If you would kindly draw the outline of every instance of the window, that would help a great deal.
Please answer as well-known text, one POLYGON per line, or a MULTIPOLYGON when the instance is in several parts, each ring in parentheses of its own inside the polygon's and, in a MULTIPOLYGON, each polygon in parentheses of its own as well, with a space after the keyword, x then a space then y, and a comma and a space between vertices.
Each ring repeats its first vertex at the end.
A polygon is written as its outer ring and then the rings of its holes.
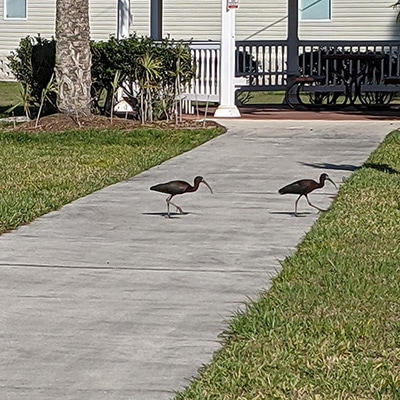
POLYGON ((303 21, 326 21, 331 19, 331 0, 301 0, 300 19, 303 21))
POLYGON ((27 15, 26 4, 27 0, 5 0, 5 19, 25 19, 27 15))

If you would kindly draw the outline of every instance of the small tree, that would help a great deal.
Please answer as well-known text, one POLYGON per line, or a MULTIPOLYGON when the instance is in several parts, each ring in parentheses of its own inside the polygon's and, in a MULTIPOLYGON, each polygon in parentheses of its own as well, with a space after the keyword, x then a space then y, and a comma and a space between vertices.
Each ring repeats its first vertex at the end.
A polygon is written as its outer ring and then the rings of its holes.
POLYGON ((161 86, 159 82, 161 64, 159 60, 155 59, 151 53, 146 53, 139 59, 138 66, 139 64, 137 79, 140 87, 141 105, 141 119, 143 124, 146 121, 153 121, 154 114, 153 113, 153 92, 161 91, 161 86))
POLYGON ((46 86, 42 91, 40 104, 38 112, 36 119, 35 127, 37 127, 39 122, 40 117, 45 103, 46 101, 52 103, 52 95, 57 93, 57 84, 54 78, 54 73, 51 78, 51 79, 46 86))

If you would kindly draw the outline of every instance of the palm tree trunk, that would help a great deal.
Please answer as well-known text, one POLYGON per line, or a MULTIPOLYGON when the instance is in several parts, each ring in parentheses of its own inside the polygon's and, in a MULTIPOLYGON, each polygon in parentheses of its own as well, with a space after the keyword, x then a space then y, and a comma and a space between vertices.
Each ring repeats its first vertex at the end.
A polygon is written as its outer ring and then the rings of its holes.
POLYGON ((56 11, 56 76, 58 84, 58 88, 57 105, 60 112, 66 114, 77 117, 91 114, 91 61, 90 38, 89 15, 89 0, 57 0, 56 11))

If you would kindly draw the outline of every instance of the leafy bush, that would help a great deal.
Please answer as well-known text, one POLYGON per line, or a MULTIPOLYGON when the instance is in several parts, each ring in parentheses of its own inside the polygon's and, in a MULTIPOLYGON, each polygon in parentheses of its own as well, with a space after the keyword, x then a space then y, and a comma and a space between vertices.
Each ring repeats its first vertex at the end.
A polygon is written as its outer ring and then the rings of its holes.
POLYGON ((143 121, 157 119, 170 118, 174 111, 174 100, 180 93, 182 89, 192 78, 194 74, 189 46, 181 41, 177 42, 168 38, 158 42, 146 37, 140 37, 133 35, 127 39, 121 40, 112 37, 106 42, 92 42, 92 90, 94 108, 103 114, 110 112, 113 93, 112 84, 117 73, 119 70, 119 86, 123 88, 126 99, 143 121))
MULTIPOLYGON (((93 112, 104 115, 110 115, 112 111, 113 98, 116 92, 115 85, 123 89, 124 98, 135 111, 135 116, 143 122, 162 119, 170 119, 176 113, 176 104, 175 100, 185 85, 189 83, 194 73, 189 45, 166 38, 158 43, 148 37, 140 37, 133 35, 121 41, 112 36, 108 41, 91 42, 92 58, 92 98, 93 112)), ((42 99, 42 93, 48 85, 54 72, 55 60, 55 40, 46 40, 39 36, 35 38, 28 36, 21 40, 18 48, 8 58, 10 67, 15 76, 28 91, 32 102, 29 106, 38 108, 42 99)), ((53 93, 45 99, 43 107, 46 114, 55 112, 56 93, 53 93)))
MULTIPOLYGON (((19 47, 7 57, 9 62, 9 66, 17 80, 20 82, 23 88, 27 88, 27 98, 29 98, 29 109, 38 109, 41 101, 43 91, 47 86, 51 80, 54 72, 55 60, 55 39, 48 40, 43 38, 40 35, 34 38, 28 36, 20 40, 19 47)), ((47 114, 56 112, 56 97, 55 93, 50 93, 47 99, 43 106, 43 112, 47 114)))

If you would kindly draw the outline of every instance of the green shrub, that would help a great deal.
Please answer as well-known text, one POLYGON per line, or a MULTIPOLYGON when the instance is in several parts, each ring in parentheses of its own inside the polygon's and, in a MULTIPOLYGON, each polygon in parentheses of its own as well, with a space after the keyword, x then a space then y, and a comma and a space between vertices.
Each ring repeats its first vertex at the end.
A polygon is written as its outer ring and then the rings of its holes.
POLYGON ((95 109, 104 114, 109 113, 113 93, 112 86, 116 72, 120 71, 119 81, 128 102, 141 118, 145 120, 170 118, 174 110, 174 100, 186 84, 190 82, 194 74, 189 46, 181 41, 177 42, 167 38, 157 43, 149 37, 140 37, 133 35, 127 39, 121 40, 112 37, 106 42, 92 42, 92 83, 93 104, 95 109))
MULTIPOLYGON (((9 62, 9 66, 17 80, 22 84, 22 87, 27 88, 27 94, 30 99, 29 109, 38 110, 41 100, 43 91, 47 86, 52 78, 54 72, 55 60, 55 39, 50 40, 44 39, 39 35, 35 38, 28 36, 20 40, 19 47, 7 57, 9 62)), ((56 112, 56 97, 55 93, 51 93, 43 105, 43 114, 49 114, 56 112)))
MULTIPOLYGON (((113 96, 115 95, 115 79, 118 75, 118 86, 123 88, 125 98, 135 111, 135 115, 143 121, 169 119, 175 114, 175 99, 192 78, 194 73, 189 45, 166 38, 158 43, 148 37, 140 37, 133 35, 121 41, 112 36, 108 41, 91 42, 92 58, 92 100, 93 112, 104 115, 110 115, 113 96)), ((25 87, 29 87, 29 94, 32 101, 31 107, 38 108, 44 90, 50 82, 55 67, 55 40, 46 40, 39 36, 34 38, 28 36, 20 40, 20 45, 8 58, 10 67, 17 79, 25 87)), ((44 101, 44 114, 55 112, 56 93, 52 93, 50 97, 44 101)))

